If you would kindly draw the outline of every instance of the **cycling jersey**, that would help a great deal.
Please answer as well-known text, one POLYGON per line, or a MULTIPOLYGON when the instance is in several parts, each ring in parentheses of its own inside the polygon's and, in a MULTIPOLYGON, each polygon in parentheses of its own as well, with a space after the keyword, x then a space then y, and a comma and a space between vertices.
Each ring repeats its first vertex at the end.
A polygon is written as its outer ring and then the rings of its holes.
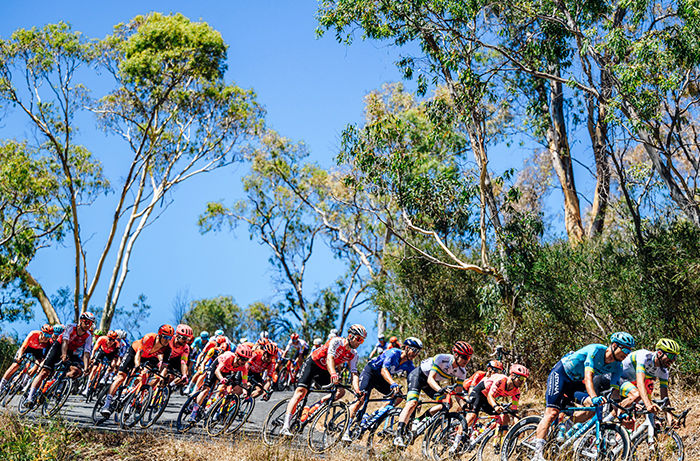
POLYGON ((85 331, 82 335, 78 335, 77 330, 78 328, 76 324, 68 324, 63 333, 58 340, 59 344, 63 344, 63 341, 68 341, 68 352, 73 353, 82 348, 83 353, 90 353, 92 350, 92 335, 90 331, 85 331))
POLYGON ((450 378, 455 378, 457 384, 462 385, 466 377, 467 372, 465 368, 457 366, 455 358, 452 354, 438 354, 433 357, 423 360, 420 365, 421 372, 427 376, 431 371, 436 371, 436 381, 438 382, 450 378))
POLYGON ((192 344, 192 349, 194 350, 198 350, 202 349, 205 345, 205 341, 209 341, 208 340, 204 340, 201 336, 195 339, 192 344))
POLYGON ((495 398, 504 397, 510 397, 513 404, 513 409, 516 409, 519 401, 520 393, 519 388, 514 386, 511 390, 506 390, 508 377, 505 375, 497 373, 483 380, 484 388, 482 392, 484 396, 490 395, 495 398))
POLYGON ((294 358, 304 353, 309 347, 307 342, 300 338, 295 342, 290 339, 285 347, 285 351, 284 355, 287 357, 292 357, 294 358))
POLYGON ((180 358, 182 363, 187 363, 190 352, 190 346, 185 343, 181 346, 177 346, 174 339, 175 338, 171 339, 169 344, 170 350, 170 359, 176 358, 180 358))
POLYGON ((598 375, 610 374, 610 379, 611 387, 615 388, 619 387, 619 383, 622 370, 621 362, 615 361, 605 364, 605 354, 608 347, 601 344, 590 344, 574 352, 568 354, 560 360, 566 373, 572 380, 583 380, 585 375, 585 371, 591 370, 598 375))
POLYGON ((668 387, 669 372, 668 368, 655 365, 656 353, 644 349, 640 349, 633 352, 626 357, 622 363, 622 378, 635 383, 637 373, 644 373, 646 379, 658 379, 661 387, 668 387))
POLYGON ((169 347, 166 346, 156 350, 157 344, 157 333, 149 333, 142 338, 133 342, 132 347, 137 353, 140 349, 142 351, 141 356, 143 358, 150 358, 155 357, 160 354, 164 354, 164 362, 167 358, 166 354, 169 355, 169 347))
POLYGON ((465 390, 469 390, 470 388, 474 387, 480 383, 484 378, 486 374, 486 372, 481 370, 476 372, 470 377, 470 378, 465 381, 463 387, 464 385, 465 390))
POLYGON ((24 341, 22 345, 26 348, 24 349, 28 348, 40 350, 45 348, 51 345, 51 342, 49 341, 43 343, 39 340, 43 338, 43 333, 38 330, 32 330, 28 335, 24 341))
POLYGON ((358 354, 356 350, 351 348, 346 338, 336 336, 327 341, 325 344, 312 353, 312 360, 322 369, 327 370, 327 357, 329 353, 334 358, 334 362, 337 367, 342 364, 348 362, 350 373, 357 373, 357 368, 358 354))
POLYGON ((109 338, 105 335, 99 337, 96 341, 94 345, 95 349, 102 350, 105 354, 109 355, 113 353, 117 350, 120 341, 114 341, 112 346, 109 345, 109 338))
POLYGON ((247 368, 250 373, 261 374, 264 372, 268 372, 268 376, 272 376, 274 374, 275 366, 275 360, 273 359, 268 362, 264 362, 263 359, 264 352, 259 349, 253 350, 253 356, 249 360, 246 365, 247 368))
POLYGON ((247 383, 247 376, 248 372, 246 364, 241 365, 237 367, 234 363, 237 357, 235 353, 230 351, 228 351, 221 354, 218 358, 218 367, 221 374, 228 374, 237 372, 241 372, 242 376, 242 380, 244 384, 247 383))
POLYGON ((379 356, 368 362, 367 366, 376 371, 380 371, 382 368, 386 368, 392 376, 400 371, 404 371, 408 374, 415 369, 414 363, 410 360, 405 361, 403 364, 400 364, 400 360, 402 353, 402 349, 392 349, 384 352, 379 356))

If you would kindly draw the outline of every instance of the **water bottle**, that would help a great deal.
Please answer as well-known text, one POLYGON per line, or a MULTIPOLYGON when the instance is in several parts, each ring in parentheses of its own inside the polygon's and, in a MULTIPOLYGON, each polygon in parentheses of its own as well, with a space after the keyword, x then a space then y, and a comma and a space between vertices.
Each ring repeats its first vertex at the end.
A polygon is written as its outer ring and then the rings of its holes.
POLYGON ((556 439, 557 443, 562 443, 565 439, 566 432, 567 430, 566 426, 563 422, 559 424, 558 429, 558 433, 556 439))
POLYGON ((576 423, 566 432, 565 437, 568 438, 572 437, 583 425, 582 423, 576 423))
POLYGON ((392 406, 394 405, 387 405, 383 407, 376 410, 372 415, 368 422, 367 426, 371 426, 372 424, 378 420, 387 412, 394 407, 392 406))
POLYGON ((369 426, 369 422, 371 417, 372 416, 366 413, 365 413, 361 421, 360 426, 364 429, 365 429, 369 426))

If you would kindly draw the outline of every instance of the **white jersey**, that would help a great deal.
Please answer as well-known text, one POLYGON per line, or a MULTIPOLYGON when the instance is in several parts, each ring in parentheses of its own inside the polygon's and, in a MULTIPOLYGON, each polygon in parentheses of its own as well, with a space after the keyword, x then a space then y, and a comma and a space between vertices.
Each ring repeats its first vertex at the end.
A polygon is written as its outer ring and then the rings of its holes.
POLYGON ((658 379, 662 387, 668 384, 669 373, 668 368, 655 365, 655 353, 644 349, 639 349, 628 355, 622 362, 622 378, 627 381, 636 382, 636 373, 644 373, 647 379, 658 379))
POLYGON ((432 371, 436 371, 436 381, 440 382, 441 381, 450 378, 456 378, 457 383, 461 385, 467 376, 466 368, 457 366, 455 358, 452 354, 439 354, 435 356, 424 360, 420 364, 421 371, 427 375, 432 371))

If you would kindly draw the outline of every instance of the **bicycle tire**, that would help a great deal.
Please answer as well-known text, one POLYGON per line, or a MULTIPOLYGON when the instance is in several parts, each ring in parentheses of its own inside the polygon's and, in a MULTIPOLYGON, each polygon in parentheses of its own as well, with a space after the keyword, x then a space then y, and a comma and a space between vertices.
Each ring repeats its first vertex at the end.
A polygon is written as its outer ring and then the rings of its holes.
POLYGON ((197 424, 198 420, 196 421, 187 421, 187 417, 192 413, 195 402, 198 397, 202 391, 198 391, 193 394, 187 398, 187 399, 183 404, 178 414, 176 422, 176 431, 179 433, 186 433, 193 427, 197 424))
POLYGON ((639 435, 634 441, 631 450, 630 461, 645 461, 653 459, 652 451, 658 460, 681 461, 685 460, 684 445, 682 439, 675 431, 671 430, 655 434, 655 439, 657 446, 655 450, 650 449, 647 438, 646 433, 639 435))
POLYGON ((4 395, 0 399, 0 403, 3 407, 7 407, 16 395, 20 394, 22 387, 22 382, 26 372, 22 371, 22 372, 16 374, 10 382, 9 382, 4 390, 4 395))
POLYGON ((263 442, 269 446, 276 446, 284 439, 279 435, 283 426, 287 406, 291 398, 286 398, 277 403, 268 413, 262 428, 263 442))
POLYGON ((121 410, 119 418, 119 424, 122 429, 129 429, 139 422, 149 405, 152 398, 152 393, 153 391, 150 385, 145 384, 139 390, 128 395, 121 410))
POLYGON ((376 424, 374 428, 369 431, 366 444, 369 452, 374 456, 381 458, 395 451, 393 442, 398 426, 398 419, 402 409, 400 408, 393 408, 387 412, 380 420, 379 424, 376 424))
POLYGON ((26 401, 28 400, 30 390, 28 388, 22 395, 18 403, 18 414, 21 415, 25 415, 32 411, 32 410, 36 408, 36 402, 34 407, 30 407, 26 405, 26 401))
POLYGON ((92 412, 92 418, 93 422, 96 426, 101 424, 107 420, 110 416, 104 417, 100 412, 106 400, 106 397, 109 391, 109 387, 106 386, 100 390, 96 397, 92 412))
POLYGON ((575 445, 573 458, 577 461, 581 461, 593 459, 603 459, 607 461, 626 461, 629 457, 631 445, 628 432, 618 424, 605 423, 600 425, 600 432, 601 436, 606 442, 606 453, 598 453, 597 438, 594 430, 589 431, 581 437, 581 440, 577 441, 575 445))
POLYGON ((166 386, 161 386, 153 391, 153 395, 151 401, 139 422, 140 427, 147 428, 153 425, 157 421, 164 411, 169 401, 170 395, 170 389, 166 386))
MULTIPOLYGON (((488 444, 497 433, 497 429, 491 428, 487 430, 479 444, 476 455, 476 461, 488 461, 500 459, 500 454, 494 454, 494 456, 485 457, 485 451, 488 444)), ((470 461, 475 458, 470 458, 469 461, 470 461)))
POLYGON ((522 418, 510 427, 503 440, 500 457, 500 461, 508 461, 512 459, 530 459, 532 456, 530 458, 520 457, 516 454, 516 458, 511 458, 516 451, 520 452, 525 451, 530 447, 519 447, 518 444, 522 442, 517 439, 526 433, 519 430, 526 426, 530 427, 534 426, 535 430, 541 420, 541 416, 527 416, 529 417, 522 418))
POLYGON ((346 403, 341 401, 335 401, 320 409, 313 415, 309 426, 309 430, 307 438, 307 444, 310 450, 314 453, 319 454, 327 452, 339 442, 349 422, 349 411, 346 403))
POLYGON ((205 429, 210 436, 215 437, 222 435, 226 430, 231 421, 230 417, 239 411, 240 405, 240 398, 235 394, 230 394, 218 399, 213 405, 212 405, 207 413, 205 424, 205 429))
POLYGON ((65 403, 72 392, 73 380, 65 376, 61 377, 63 378, 57 380, 48 390, 45 395, 44 402, 41 411, 42 415, 46 417, 51 417, 57 414, 65 403))
POLYGON ((455 456, 468 440, 469 433, 466 421, 462 415, 457 413, 446 412, 438 418, 426 429, 421 449, 423 456, 434 461, 444 461, 455 456))
POLYGON ((247 422, 255 407, 255 399, 249 397, 240 401, 238 409, 235 414, 229 417, 230 421, 228 422, 226 432, 225 430, 226 435, 232 435, 239 431, 246 422, 247 422))

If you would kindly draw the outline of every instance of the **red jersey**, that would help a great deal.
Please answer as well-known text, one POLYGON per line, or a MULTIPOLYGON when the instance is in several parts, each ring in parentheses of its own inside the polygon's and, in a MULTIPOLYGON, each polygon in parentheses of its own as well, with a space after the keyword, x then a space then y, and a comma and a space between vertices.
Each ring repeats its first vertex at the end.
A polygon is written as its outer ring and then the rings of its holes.
POLYGON ((149 333, 142 338, 133 342, 132 345, 133 349, 138 352, 140 350, 142 351, 141 358, 150 358, 155 357, 159 354, 164 354, 164 357, 169 349, 166 345, 166 347, 155 350, 156 346, 157 336, 159 336, 155 333, 149 333))
POLYGON ((28 335, 24 341, 22 345, 26 348, 39 349, 43 349, 51 344, 51 341, 47 341, 43 343, 40 342, 40 340, 43 336, 42 332, 38 330, 32 330, 28 335))
POLYGON ((190 349, 189 345, 185 343, 181 346, 177 346, 173 337, 170 342, 170 357, 171 359, 175 358, 180 357, 182 362, 186 363, 188 359, 190 353, 190 349))
POLYGON ((334 359, 335 366, 348 362, 351 373, 357 373, 357 365, 358 355, 356 350, 351 348, 347 339, 342 337, 332 337, 327 343, 312 352, 312 358, 315 363, 324 370, 327 369, 327 356, 330 354, 334 359))
POLYGON ((233 373, 240 371, 242 375, 242 383, 247 385, 247 374, 248 376, 247 363, 240 366, 235 366, 234 364, 236 357, 235 352, 228 351, 221 354, 217 359, 219 371, 223 374, 233 373))
POLYGON ((95 343, 95 348, 100 349, 106 354, 110 354, 117 350, 119 343, 118 341, 112 341, 113 345, 111 347, 109 344, 109 338, 105 335, 98 338, 95 343))
POLYGON ((64 341, 68 341, 68 352, 70 353, 82 348, 88 353, 92 351, 92 335, 90 331, 85 331, 82 335, 78 335, 77 329, 77 325, 73 324, 69 324, 65 329, 62 335, 58 337, 58 342, 62 345, 64 341))
POLYGON ((261 349, 254 349, 252 358, 246 363, 247 371, 258 374, 268 371, 267 372, 270 377, 274 373, 275 365, 275 361, 274 359, 269 362, 264 362, 262 358, 264 353, 261 349))
POLYGON ((463 383, 463 385, 464 389, 468 390, 473 387, 480 383, 484 378, 486 373, 485 371, 477 371, 467 380, 463 383))
POLYGON ((519 401, 520 393, 519 388, 514 387, 510 390, 506 390, 507 382, 507 376, 502 374, 494 374, 484 381, 484 389, 482 392, 484 396, 492 395, 493 398, 504 397, 511 397, 513 404, 513 409, 516 409, 519 401))

